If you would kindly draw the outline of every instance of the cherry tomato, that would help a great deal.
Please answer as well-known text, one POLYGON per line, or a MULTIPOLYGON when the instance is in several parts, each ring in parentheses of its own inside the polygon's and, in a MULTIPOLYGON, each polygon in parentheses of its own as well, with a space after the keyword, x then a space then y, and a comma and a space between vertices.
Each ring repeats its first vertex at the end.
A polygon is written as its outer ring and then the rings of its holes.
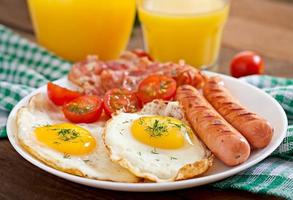
POLYGON ((103 107, 102 106, 102 101, 98 96, 94 96, 86 95, 77 98, 64 105, 62 109, 65 116, 69 121, 76 123, 91 123, 96 121, 100 118, 102 111, 103 107))
POLYGON ((230 66, 230 72, 233 77, 240 77, 255 74, 262 74, 264 70, 264 63, 261 57, 255 53, 251 51, 245 51, 238 53, 233 59, 230 66))
POLYGON ((146 52, 140 49, 134 49, 136 50, 132 50, 132 53, 136 54, 138 57, 146 57, 151 61, 153 61, 153 58, 150 56, 151 55, 146 52))
POLYGON ((139 86, 138 89, 137 95, 139 99, 140 99, 142 103, 146 103, 156 99, 170 100, 175 94, 176 90, 176 81, 173 79, 169 77, 161 75, 151 75, 142 81, 139 86))
POLYGON ((47 91, 49 99, 55 104, 58 105, 62 105, 76 98, 81 96, 82 94, 78 92, 67 89, 57 85, 51 82, 50 81, 47 85, 47 91))
POLYGON ((104 109, 106 114, 110 116, 111 116, 111 114, 119 110, 121 110, 124 112, 130 113, 137 112, 140 108, 140 103, 135 93, 132 92, 126 89, 121 89, 115 88, 110 90, 105 94, 104 99, 104 109))

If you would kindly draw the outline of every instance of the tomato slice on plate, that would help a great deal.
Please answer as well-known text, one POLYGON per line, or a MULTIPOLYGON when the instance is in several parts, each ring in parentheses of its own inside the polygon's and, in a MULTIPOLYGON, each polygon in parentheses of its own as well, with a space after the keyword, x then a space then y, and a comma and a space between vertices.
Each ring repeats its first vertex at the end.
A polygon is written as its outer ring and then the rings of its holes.
POLYGON ((47 85, 47 93, 49 98, 54 104, 59 105, 63 105, 68 102, 76 98, 81 96, 82 94, 78 92, 67 89, 57 85, 51 82, 50 81, 47 85))
POLYGON ((139 99, 140 99, 142 103, 146 103, 156 99, 170 100, 175 94, 176 90, 176 81, 172 78, 166 76, 160 75, 151 75, 142 81, 139 86, 138 89, 137 95, 139 99))
POLYGON ((117 112, 115 111, 121 110, 124 112, 130 113, 137 112, 140 108, 140 103, 135 93, 132 92, 126 89, 123 89, 115 88, 110 90, 105 94, 104 99, 104 109, 106 114, 110 116, 111 116, 111 114, 117 112))
POLYGON ((102 100, 97 96, 86 95, 77 98, 64 105, 62 109, 65 116, 69 121, 76 123, 91 123, 96 121, 100 118, 102 111, 102 100))

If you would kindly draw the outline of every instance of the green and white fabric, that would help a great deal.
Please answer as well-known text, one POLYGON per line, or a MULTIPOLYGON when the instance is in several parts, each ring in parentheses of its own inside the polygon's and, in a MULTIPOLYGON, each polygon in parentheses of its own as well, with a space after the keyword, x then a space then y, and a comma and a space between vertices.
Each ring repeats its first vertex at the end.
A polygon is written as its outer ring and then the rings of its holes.
MULTIPOLYGON (((68 71, 70 67, 70 63, 58 57, 37 45, 22 38, 2 25, 0 25, 0 113, 2 117, 8 114, 4 111, 10 111, 17 102, 36 88, 40 87, 48 82, 59 78, 65 75, 68 71)), ((0 118, 0 137, 6 137, 5 124, 5 120, 0 118)))
MULTIPOLYGON (((6 135, 4 124, 8 113, 20 99, 35 89, 45 84, 49 81, 57 79, 65 75, 68 71, 70 67, 70 63, 63 60, 42 48, 20 37, 5 27, 0 25, 0 117, 0 124, 2 123, 0 137, 4 138, 6 135)), ((238 189, 258 193, 275 195, 289 199, 293 199, 293 79, 278 78, 267 76, 250 76, 241 79, 262 89, 274 97, 282 106, 286 112, 289 122, 289 126, 286 137, 282 143, 272 155, 263 161, 247 170, 240 173, 223 181, 216 183, 210 186, 223 189, 238 189)))

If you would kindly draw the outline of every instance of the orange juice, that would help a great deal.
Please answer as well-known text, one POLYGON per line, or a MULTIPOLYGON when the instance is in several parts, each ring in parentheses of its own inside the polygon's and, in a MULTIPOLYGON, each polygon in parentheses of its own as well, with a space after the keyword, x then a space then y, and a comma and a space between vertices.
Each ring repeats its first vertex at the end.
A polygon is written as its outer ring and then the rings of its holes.
POLYGON ((228 16, 229 4, 227 0, 139 0, 139 15, 142 25, 146 48, 154 58, 160 61, 174 61, 176 62, 181 59, 184 59, 187 63, 200 68, 205 68, 213 66, 217 61, 223 27, 228 16))
POLYGON ((133 23, 135 15, 135 0, 28 0, 30 11, 38 42, 50 50, 63 57, 70 60, 75 61, 84 59, 89 54, 97 54, 102 59, 116 59, 126 46, 131 33, 133 23))

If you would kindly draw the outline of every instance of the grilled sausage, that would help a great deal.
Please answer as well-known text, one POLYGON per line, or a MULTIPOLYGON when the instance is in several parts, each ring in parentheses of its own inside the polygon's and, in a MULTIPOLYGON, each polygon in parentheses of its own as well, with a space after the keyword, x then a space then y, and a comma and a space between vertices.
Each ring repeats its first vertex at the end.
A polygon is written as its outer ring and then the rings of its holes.
POLYGON ((263 148, 267 146, 270 142, 273 134, 273 130, 270 124, 265 120, 256 114, 251 112, 250 112, 237 101, 224 86, 224 84, 221 78, 217 76, 209 78, 203 89, 203 93, 205 97, 214 108, 235 128, 245 137, 253 148, 263 148))
POLYGON ((177 88, 176 99, 180 104, 183 108, 186 116, 193 128, 200 138, 206 145, 215 155, 218 158, 226 164, 226 165, 233 166, 240 164, 247 160, 250 154, 250 148, 249 144, 245 138, 235 129, 218 114, 214 109, 195 88, 189 85, 184 85, 177 88))

